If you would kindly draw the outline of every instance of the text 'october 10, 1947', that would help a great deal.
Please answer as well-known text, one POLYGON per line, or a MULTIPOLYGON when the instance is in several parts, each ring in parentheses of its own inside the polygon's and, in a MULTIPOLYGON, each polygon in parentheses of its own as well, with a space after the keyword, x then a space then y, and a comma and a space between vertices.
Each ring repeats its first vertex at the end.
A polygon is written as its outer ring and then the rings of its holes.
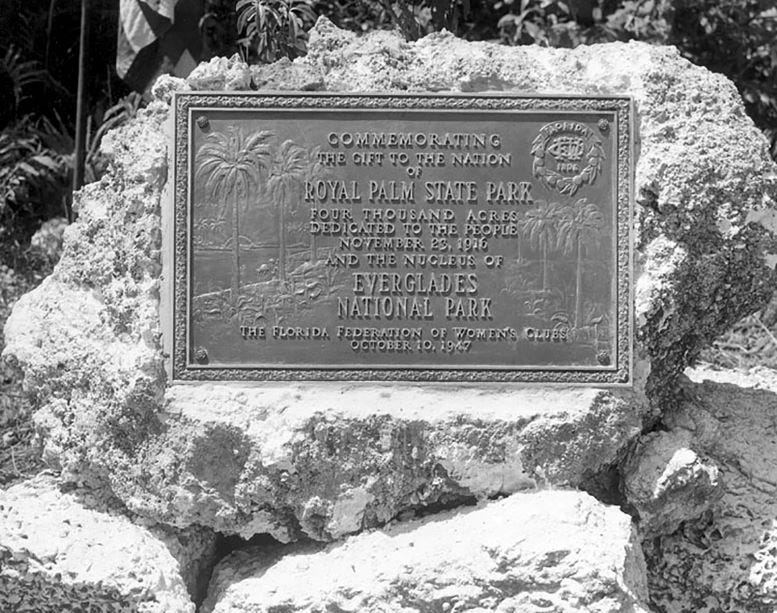
POLYGON ((453 96, 289 96, 181 94, 176 96, 175 285, 173 312, 173 377, 181 379, 386 379, 629 383, 631 362, 630 229, 631 102, 626 98, 544 98, 453 96))

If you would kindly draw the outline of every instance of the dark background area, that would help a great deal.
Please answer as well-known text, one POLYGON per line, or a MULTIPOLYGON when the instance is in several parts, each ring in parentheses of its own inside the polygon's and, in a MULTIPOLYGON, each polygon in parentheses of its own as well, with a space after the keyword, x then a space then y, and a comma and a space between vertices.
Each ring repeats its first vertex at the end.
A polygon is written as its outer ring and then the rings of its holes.
MULTIPOLYGON (((27 115, 46 116, 53 120, 60 119, 72 130, 75 119, 75 96, 78 73, 80 3, 69 0, 4 0, 0 5, 0 52, 3 56, 10 50, 19 52, 21 61, 34 63, 30 70, 44 71, 22 87, 23 94, 17 104, 13 97, 13 88, 0 88, 1 104, 0 127, 5 127, 15 119, 27 115)), ((117 76, 114 67, 115 62, 118 16, 118 2, 114 0, 90 0, 91 40, 88 56, 86 89, 91 112, 98 119, 105 110, 131 91, 117 76)), ((0 62, 0 78, 13 79, 6 62, 0 62)))

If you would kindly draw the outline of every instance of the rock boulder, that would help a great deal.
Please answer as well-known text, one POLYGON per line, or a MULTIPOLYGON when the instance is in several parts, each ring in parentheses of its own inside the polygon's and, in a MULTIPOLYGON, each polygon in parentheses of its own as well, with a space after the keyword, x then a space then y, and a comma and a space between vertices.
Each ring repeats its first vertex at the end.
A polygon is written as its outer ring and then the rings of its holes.
POLYGON ((626 489, 631 501, 641 512, 640 523, 651 528, 644 536, 643 547, 648 563, 651 600, 658 610, 668 613, 735 611, 759 612, 773 611, 777 605, 776 556, 777 478, 777 373, 767 369, 749 374, 700 368, 689 371, 676 407, 664 415, 662 426, 665 432, 641 445, 623 469, 626 483, 654 483, 656 493, 665 499, 659 507, 646 502, 643 487, 626 489))
POLYGON ((0 492, 0 610, 48 612, 83 610, 106 612, 167 613, 194 613, 195 608, 186 586, 194 589, 202 578, 198 573, 200 562, 213 556, 214 539, 195 529, 177 536, 158 529, 151 529, 133 524, 127 517, 107 508, 96 511, 94 501, 83 499, 79 492, 62 493, 51 477, 40 476, 0 492))
POLYGON ((290 551, 251 548, 234 553, 217 565, 208 596, 202 608, 205 613, 336 612, 455 611, 517 613, 542 613, 550 610, 583 613, 636 613, 644 610, 647 596, 644 563, 629 516, 582 493, 567 491, 516 494, 480 508, 443 513, 418 521, 400 523, 385 529, 357 536, 328 547, 292 547, 290 551))
POLYGON ((130 123, 105 137, 104 149, 112 158, 111 170, 102 180, 84 188, 77 197, 78 221, 66 231, 64 254, 53 276, 19 302, 6 327, 6 356, 19 363, 40 407, 36 417, 48 460, 66 479, 119 498, 133 513, 180 527, 197 524, 246 537, 266 531, 287 542, 303 535, 326 541, 418 511, 550 485, 595 489, 645 425, 656 419, 682 371, 707 343, 738 318, 765 303, 774 277, 773 202, 777 177, 765 141, 747 117, 734 86, 724 78, 686 62, 674 49, 634 43, 591 46, 569 50, 470 43, 440 33, 409 44, 388 31, 357 38, 322 19, 312 33, 308 57, 258 70, 224 58, 200 66, 187 81, 165 77, 153 88, 157 98, 130 123), (166 206, 171 93, 178 89, 249 87, 252 79, 262 85, 338 91, 497 91, 633 95, 638 115, 635 218, 636 356, 634 389, 486 385, 340 384, 172 385, 166 380, 159 314, 162 270, 162 209, 166 206))

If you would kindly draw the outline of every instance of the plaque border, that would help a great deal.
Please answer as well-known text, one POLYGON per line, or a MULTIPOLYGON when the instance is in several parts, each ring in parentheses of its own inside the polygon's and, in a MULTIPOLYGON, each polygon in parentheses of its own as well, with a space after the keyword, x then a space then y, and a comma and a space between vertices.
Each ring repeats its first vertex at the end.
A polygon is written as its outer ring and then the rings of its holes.
POLYGON ((496 93, 407 93, 275 92, 190 92, 174 92, 173 202, 172 233, 172 306, 168 330, 172 330, 170 341, 169 371, 172 381, 395 381, 466 383, 492 382, 631 386, 633 382, 634 295, 633 286, 633 232, 635 145, 635 109, 632 97, 624 95, 568 95, 496 93), (399 368, 395 366, 333 367, 303 365, 299 367, 207 366, 190 364, 187 356, 189 311, 188 293, 190 265, 188 233, 190 136, 192 125, 192 110, 201 107, 212 109, 387 110, 405 109, 409 110, 530 111, 565 112, 601 111, 614 113, 618 134, 617 150, 616 257, 617 290, 616 361, 611 367, 530 367, 497 366, 464 368, 415 365, 399 368))

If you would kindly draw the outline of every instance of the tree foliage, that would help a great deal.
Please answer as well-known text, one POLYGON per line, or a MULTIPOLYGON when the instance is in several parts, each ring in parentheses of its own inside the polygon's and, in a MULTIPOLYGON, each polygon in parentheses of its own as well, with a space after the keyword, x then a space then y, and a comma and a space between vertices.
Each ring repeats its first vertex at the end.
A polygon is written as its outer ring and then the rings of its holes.
POLYGON ((676 4, 671 21, 671 32, 667 42, 674 44, 693 62, 725 75, 733 81, 743 97, 748 112, 758 126, 765 130, 771 141, 773 157, 777 157, 777 4, 772 0, 704 0, 696 1, 684 0, 676 4))
MULTIPOLYGON (((0 5, 0 109, 0 241, 13 241, 25 245, 42 220, 63 214, 66 203, 71 199, 70 183, 73 161, 75 98, 77 79, 80 2, 65 2, 61 0, 1 0, 0 5)), ((91 0, 91 39, 86 87, 91 129, 86 174, 89 181, 98 178, 105 164, 97 151, 100 139, 110 125, 115 125, 137 112, 137 99, 121 100, 129 90, 121 85, 114 71, 118 7, 114 0, 91 0)))
POLYGON ((36 209, 51 208, 46 205, 61 196, 61 188, 67 181, 69 169, 66 158, 46 146, 39 130, 30 124, 29 119, 17 124, 12 128, 0 132, 0 236, 5 229, 26 229, 30 234, 36 224, 36 209))
POLYGON ((238 43, 246 60, 255 62, 268 63, 284 57, 292 59, 305 54, 307 49, 307 31, 313 24, 315 17, 310 0, 237 0, 237 26, 240 37, 238 43))

